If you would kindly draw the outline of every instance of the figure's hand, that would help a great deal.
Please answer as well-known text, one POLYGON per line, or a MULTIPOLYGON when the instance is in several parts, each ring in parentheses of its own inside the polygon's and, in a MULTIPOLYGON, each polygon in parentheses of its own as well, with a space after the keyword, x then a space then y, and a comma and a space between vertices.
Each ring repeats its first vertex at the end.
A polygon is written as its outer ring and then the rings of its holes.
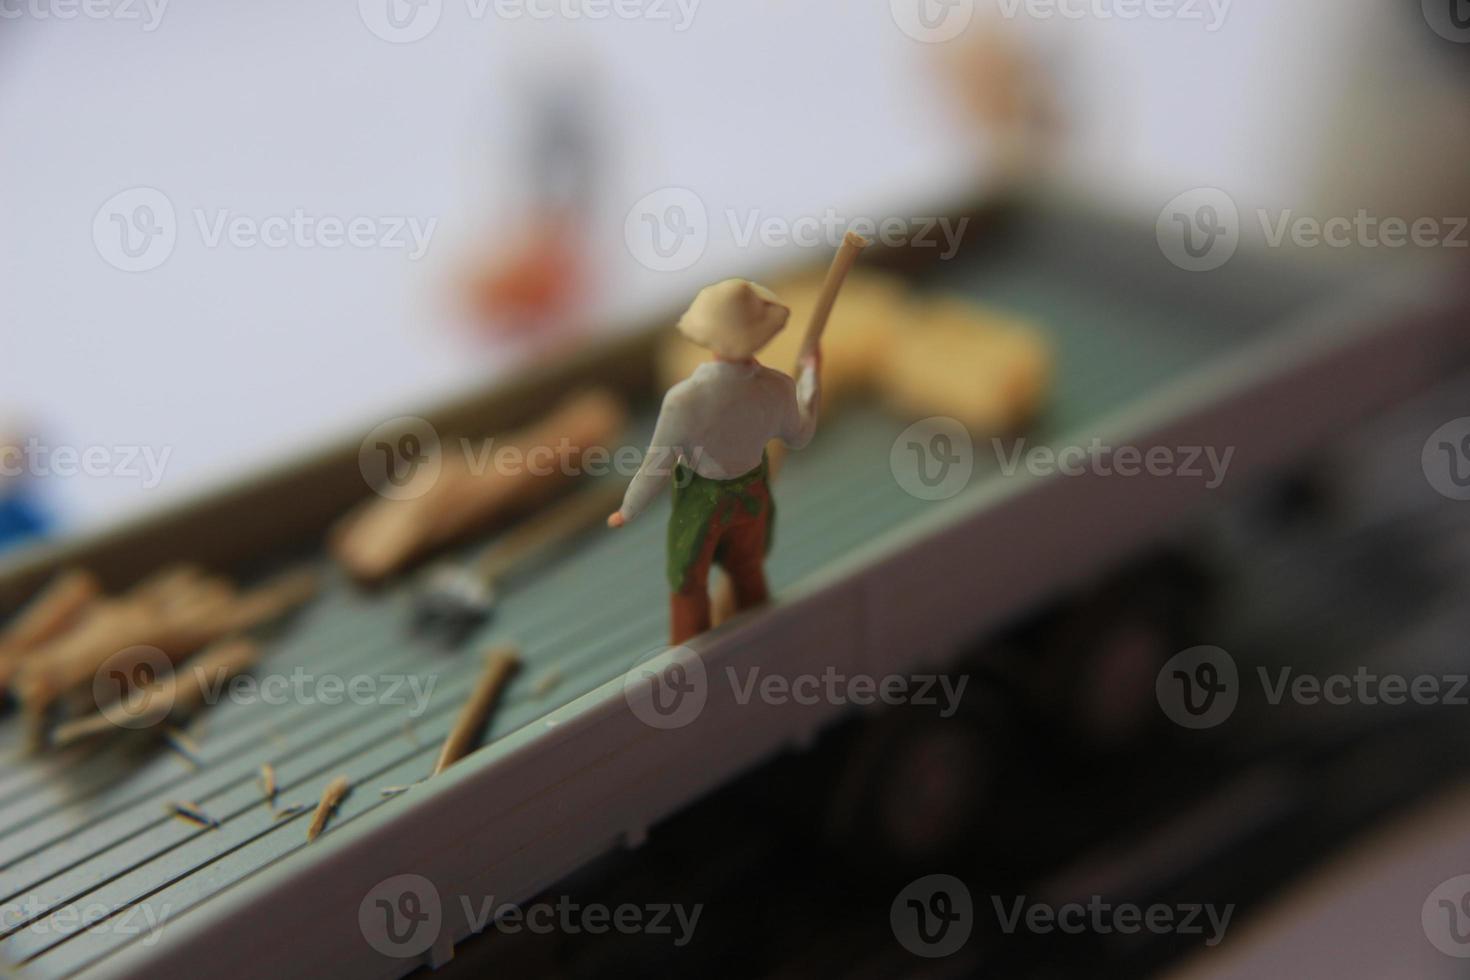
POLYGON ((623 527, 626 523, 620 511, 614 512, 607 517, 607 527, 614 529, 623 527))
POLYGON ((810 412, 815 411, 822 358, 819 348, 801 355, 799 359, 799 369, 796 387, 796 396, 803 411, 810 412))

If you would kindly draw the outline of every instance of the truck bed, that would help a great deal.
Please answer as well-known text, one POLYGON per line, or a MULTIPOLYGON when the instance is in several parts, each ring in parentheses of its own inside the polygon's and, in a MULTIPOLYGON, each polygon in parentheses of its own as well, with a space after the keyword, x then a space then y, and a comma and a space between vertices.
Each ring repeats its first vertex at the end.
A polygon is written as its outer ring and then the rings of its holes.
MULTIPOLYGON (((777 527, 769 571, 776 602, 695 644, 710 681, 709 705, 689 727, 663 732, 636 722, 622 693, 625 675, 665 641, 667 606, 663 566, 666 501, 619 533, 593 533, 506 592, 493 618, 457 647, 411 629, 412 578, 376 593, 357 589, 318 552, 303 557, 324 573, 324 594, 268 637, 256 675, 369 677, 404 703, 219 703, 196 723, 197 765, 151 741, 122 737, 37 757, 21 754, 21 723, 12 713, 0 721, 0 745, 17 747, 0 765, 0 961, 28 976, 183 974, 204 962, 212 973, 303 975, 336 967, 389 977, 444 958, 469 928, 451 895, 495 895, 498 901, 522 900, 605 848, 639 840, 650 823, 767 754, 808 736, 840 708, 736 704, 724 668, 755 664, 882 674, 941 659, 961 641, 1098 569, 1210 499, 1200 480, 1003 475, 994 446, 977 443, 975 477, 959 496, 933 503, 905 493, 890 469, 890 450, 905 425, 873 405, 854 405, 825 421, 810 448, 790 456, 777 484, 777 527), (444 898, 442 938, 421 958, 395 960, 370 949, 358 926, 358 902, 377 881, 405 871, 428 876, 444 898), (496 641, 515 641, 525 661, 479 750, 442 777, 420 785, 480 668, 478 652, 496 641), (304 830, 322 786, 341 773, 354 785, 320 840, 308 845, 304 830), (306 803, 305 812, 278 819, 256 781, 263 762, 276 766, 279 806, 306 803), (200 829, 170 815, 173 800, 198 803, 220 826, 200 829), (562 680, 539 697, 534 682, 553 670, 562 680), (411 684, 429 693, 418 713, 411 684)), ((1447 367, 1454 346, 1445 318, 1413 290, 1365 285, 1341 270, 1287 270, 1246 255, 1214 276, 1189 276, 1164 262, 1148 230, 1096 215, 1038 206, 1011 217, 984 247, 907 271, 921 290, 955 291, 1041 322, 1058 351, 1055 393, 1029 444, 1212 445, 1237 450, 1223 493, 1309 449, 1324 433, 1410 392, 1447 367)), ((655 391, 639 405, 638 434, 651 428, 655 391)), ((259 555, 256 573, 303 555, 259 555)), ((86 563, 85 544, 63 559, 86 563)))

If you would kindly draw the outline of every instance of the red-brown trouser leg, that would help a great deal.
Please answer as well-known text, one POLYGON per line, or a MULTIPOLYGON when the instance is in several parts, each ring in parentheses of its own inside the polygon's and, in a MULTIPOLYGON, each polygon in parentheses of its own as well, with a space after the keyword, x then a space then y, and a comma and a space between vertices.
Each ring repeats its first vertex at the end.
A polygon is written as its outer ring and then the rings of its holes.
POLYGON ((730 578, 735 596, 737 610, 744 610, 765 603, 769 595, 764 569, 770 510, 768 490, 758 515, 750 515, 741 507, 737 508, 737 515, 724 534, 718 560, 730 578))
POLYGON ((672 593, 670 603, 670 645, 679 645, 708 630, 711 624, 711 606, 708 591, 708 575, 716 550, 720 546, 724 530, 721 512, 729 508, 719 508, 712 520, 701 549, 688 569, 681 589, 672 593))

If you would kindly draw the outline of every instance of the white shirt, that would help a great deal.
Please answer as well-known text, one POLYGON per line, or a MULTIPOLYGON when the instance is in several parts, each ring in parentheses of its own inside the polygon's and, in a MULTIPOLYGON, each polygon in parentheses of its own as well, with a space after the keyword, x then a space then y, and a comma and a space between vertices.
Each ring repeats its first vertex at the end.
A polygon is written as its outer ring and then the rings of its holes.
POLYGON ((676 463, 683 463, 703 477, 722 481, 742 476, 760 465, 766 444, 775 437, 796 450, 808 445, 816 428, 819 383, 815 370, 803 369, 799 384, 783 373, 764 366, 753 360, 744 362, 714 361, 701 365, 690 377, 674 386, 666 393, 648 452, 627 491, 620 512, 627 522, 651 504, 671 477, 676 463))

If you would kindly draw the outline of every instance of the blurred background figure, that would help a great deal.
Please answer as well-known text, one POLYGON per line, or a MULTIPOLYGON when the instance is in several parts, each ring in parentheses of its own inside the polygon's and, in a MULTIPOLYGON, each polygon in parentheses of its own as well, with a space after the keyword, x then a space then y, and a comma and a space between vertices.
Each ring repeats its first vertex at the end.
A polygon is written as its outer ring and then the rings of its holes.
POLYGON ((34 482, 26 465, 26 442, 19 425, 0 414, 0 553, 44 535, 49 523, 46 512, 37 498, 34 482))
POLYGON ((484 265, 469 272, 469 306, 477 324, 493 340, 508 333, 555 332, 590 314, 582 305, 588 297, 595 244, 587 234, 607 165, 601 141, 597 75, 587 63, 552 74, 546 72, 523 79, 515 88, 525 94, 510 141, 523 158, 515 181, 511 214, 486 228, 484 265))

